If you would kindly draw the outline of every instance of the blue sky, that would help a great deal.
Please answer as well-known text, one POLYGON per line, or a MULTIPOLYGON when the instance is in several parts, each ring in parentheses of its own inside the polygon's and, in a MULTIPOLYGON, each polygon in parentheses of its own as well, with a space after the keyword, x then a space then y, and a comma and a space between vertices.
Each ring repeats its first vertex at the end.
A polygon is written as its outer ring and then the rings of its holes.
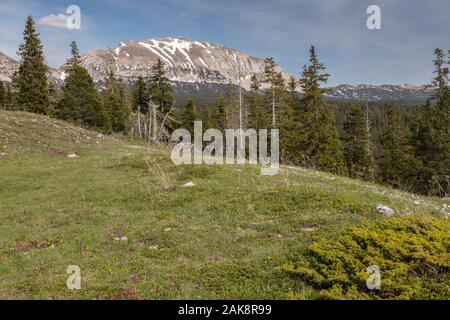
POLYGON ((47 61, 54 68, 64 62, 68 55, 68 44, 72 39, 77 41, 82 52, 96 48, 116 47, 120 41, 170 36, 179 36, 226 45, 259 57, 273 56, 286 71, 297 77, 303 64, 307 63, 309 45, 314 44, 331 77, 329 85, 348 83, 395 84, 404 83, 423 84, 431 81, 433 52, 435 46, 450 50, 450 0, 274 0, 270 1, 242 0, 66 0, 0 0, 0 51, 14 57, 18 45, 21 41, 24 22, 27 15, 31 14, 37 22, 43 17, 65 13, 67 6, 74 4, 81 8, 82 18, 82 30, 69 30, 37 23, 37 27, 44 44, 47 61), (371 4, 380 5, 382 30, 370 30, 366 28, 367 8, 371 4))

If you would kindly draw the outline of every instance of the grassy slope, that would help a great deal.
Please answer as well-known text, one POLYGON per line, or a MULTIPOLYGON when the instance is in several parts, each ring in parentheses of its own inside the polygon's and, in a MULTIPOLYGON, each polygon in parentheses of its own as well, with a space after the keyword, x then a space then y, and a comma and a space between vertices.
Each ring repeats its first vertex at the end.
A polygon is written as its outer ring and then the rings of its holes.
POLYGON ((308 245, 312 238, 333 232, 346 225, 382 218, 372 209, 380 202, 394 208, 398 214, 431 214, 445 216, 443 200, 421 197, 372 184, 299 168, 283 167, 281 172, 273 177, 260 176, 258 168, 247 166, 174 166, 168 161, 166 152, 111 137, 99 138, 97 134, 54 120, 32 114, 0 112, 0 298, 62 298, 67 299, 124 298, 200 298, 285 298, 290 287, 304 294, 304 298, 314 298, 317 294, 307 286, 293 281, 284 274, 276 270, 292 249, 308 245), (170 180, 178 186, 174 192, 164 191, 153 170, 149 170, 144 159, 164 161, 168 167, 170 180), (72 292, 66 288, 66 267, 74 264, 81 268, 82 290, 72 292), (118 231, 129 241, 114 241, 118 231), (64 155, 75 151, 81 158, 71 159, 64 155), (194 188, 179 187, 189 181, 196 183, 194 188), (137 275, 137 281, 131 281, 132 275, 137 275))

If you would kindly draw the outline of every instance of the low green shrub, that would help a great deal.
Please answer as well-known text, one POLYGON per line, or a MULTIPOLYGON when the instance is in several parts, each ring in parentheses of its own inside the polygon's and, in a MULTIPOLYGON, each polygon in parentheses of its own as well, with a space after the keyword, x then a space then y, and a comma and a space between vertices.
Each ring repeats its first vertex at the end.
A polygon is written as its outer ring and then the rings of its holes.
MULTIPOLYGON (((297 277, 318 290, 319 298, 326 299, 450 299, 450 220, 442 220, 430 217, 403 217, 347 228, 334 237, 321 238, 314 242, 303 252, 290 259, 293 261, 280 267, 292 276, 297 277), (367 279, 373 274, 366 269, 372 265, 378 266, 381 272, 381 285, 379 289, 368 290, 367 279)), ((302 297, 300 293, 290 292, 289 297, 294 299, 302 297)))

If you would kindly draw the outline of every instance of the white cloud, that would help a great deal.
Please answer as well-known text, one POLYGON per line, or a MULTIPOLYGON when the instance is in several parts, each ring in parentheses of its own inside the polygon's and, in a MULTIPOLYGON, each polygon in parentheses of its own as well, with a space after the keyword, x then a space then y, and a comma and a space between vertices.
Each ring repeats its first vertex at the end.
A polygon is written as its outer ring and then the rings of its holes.
POLYGON ((39 24, 52 27, 59 28, 67 28, 67 19, 70 17, 61 13, 57 15, 53 14, 52 14, 39 19, 39 24))

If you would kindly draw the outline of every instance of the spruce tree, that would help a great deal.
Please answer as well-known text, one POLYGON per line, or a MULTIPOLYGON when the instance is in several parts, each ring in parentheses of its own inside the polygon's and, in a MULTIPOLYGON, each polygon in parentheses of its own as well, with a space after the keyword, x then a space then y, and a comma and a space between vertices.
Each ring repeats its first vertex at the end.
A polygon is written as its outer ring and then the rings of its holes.
POLYGON ((449 72, 448 63, 445 59, 445 55, 442 49, 436 49, 434 64, 435 68, 434 72, 435 76, 430 87, 434 88, 434 93, 424 106, 419 110, 417 121, 417 132, 414 140, 416 154, 421 163, 419 173, 419 181, 417 185, 416 191, 423 193, 432 195, 447 196, 450 194, 450 103, 449 72))
POLYGON ((368 153, 368 149, 367 147, 369 138, 366 126, 366 120, 360 105, 353 103, 350 107, 349 113, 344 124, 344 156, 348 174, 351 177, 356 177, 371 180, 373 177, 373 169, 372 156, 368 153))
POLYGON ((120 79, 116 78, 113 72, 110 73, 106 81, 106 90, 104 94, 103 101, 105 110, 108 112, 112 130, 115 132, 121 132, 126 133, 128 129, 131 110, 128 107, 125 100, 124 91, 124 86, 120 79))
POLYGON ((214 128, 219 130, 223 132, 227 129, 227 125, 225 107, 225 100, 222 96, 216 101, 211 117, 211 126, 214 128))
POLYGON ((411 144, 411 133, 409 129, 402 121, 399 107, 391 102, 387 115, 388 117, 388 125, 382 141, 383 151, 383 157, 380 166, 380 177, 382 182, 386 183, 398 188, 410 189, 414 181, 416 164, 414 156, 414 150, 411 144))
POLYGON ((271 119, 268 112, 260 93, 261 83, 256 74, 251 75, 251 92, 246 97, 249 113, 249 117, 248 122, 249 127, 257 130, 262 129, 269 128, 271 119))
POLYGON ((146 84, 144 79, 141 75, 140 77, 138 77, 134 84, 133 97, 133 110, 136 112, 140 112, 144 114, 146 114, 148 109, 149 95, 146 84))
POLYGON ((45 114, 49 114, 49 96, 47 80, 47 76, 48 68, 45 62, 43 47, 40 40, 39 35, 36 31, 34 22, 32 17, 28 16, 25 27, 24 34, 24 41, 19 47, 18 54, 20 57, 20 65, 18 70, 13 77, 14 86, 17 88, 17 103, 20 109, 31 112, 45 114))
POLYGON ((170 114, 174 107, 173 90, 165 73, 165 65, 163 61, 158 58, 156 63, 152 67, 152 73, 147 85, 149 92, 150 100, 157 106, 156 115, 154 121, 155 128, 154 135, 160 130, 161 125, 157 124, 159 120, 164 122, 162 130, 169 132, 177 126, 176 119, 170 114))
POLYGON ((186 105, 184 110, 181 116, 181 128, 183 128, 187 130, 193 135, 194 131, 194 121, 200 120, 199 119, 198 115, 195 109, 195 106, 192 100, 189 100, 186 105))
POLYGON ((93 128, 97 128, 105 132, 110 132, 111 126, 107 113, 102 103, 101 98, 96 89, 92 78, 86 69, 80 65, 78 57, 78 50, 74 41, 71 45, 72 56, 68 61, 66 68, 67 75, 61 90, 61 98, 56 107, 56 114, 59 118, 83 125, 93 128))
POLYGON ((172 94, 173 90, 165 74, 165 65, 163 61, 158 58, 156 63, 152 67, 152 73, 148 85, 150 95, 153 102, 158 106, 159 112, 165 114, 170 111, 173 106, 174 100, 172 94))
POLYGON ((285 162, 295 163, 298 157, 297 142, 299 132, 298 131, 298 115, 299 99, 297 93, 298 82, 294 77, 290 77, 287 83, 287 91, 283 94, 281 103, 282 109, 280 113, 280 144, 282 157, 285 162))
POLYGON ((329 171, 335 173, 343 173, 344 170, 342 146, 339 138, 336 124, 335 105, 331 104, 324 100, 322 95, 327 91, 319 86, 322 82, 326 83, 330 74, 324 73, 325 68, 323 64, 319 62, 314 46, 310 47, 310 65, 303 67, 302 77, 299 82, 304 95, 301 101, 301 109, 299 117, 300 132, 299 133, 298 148, 300 156, 299 163, 308 166, 312 166, 322 170, 329 171))
POLYGON ((271 112, 272 116, 271 119, 272 127, 275 128, 277 119, 276 116, 277 111, 276 108, 276 75, 277 75, 275 70, 276 68, 276 64, 274 60, 274 58, 270 57, 271 58, 266 58, 264 61, 264 83, 266 83, 270 86, 268 92, 270 96, 271 104, 270 102, 271 108, 271 112))

